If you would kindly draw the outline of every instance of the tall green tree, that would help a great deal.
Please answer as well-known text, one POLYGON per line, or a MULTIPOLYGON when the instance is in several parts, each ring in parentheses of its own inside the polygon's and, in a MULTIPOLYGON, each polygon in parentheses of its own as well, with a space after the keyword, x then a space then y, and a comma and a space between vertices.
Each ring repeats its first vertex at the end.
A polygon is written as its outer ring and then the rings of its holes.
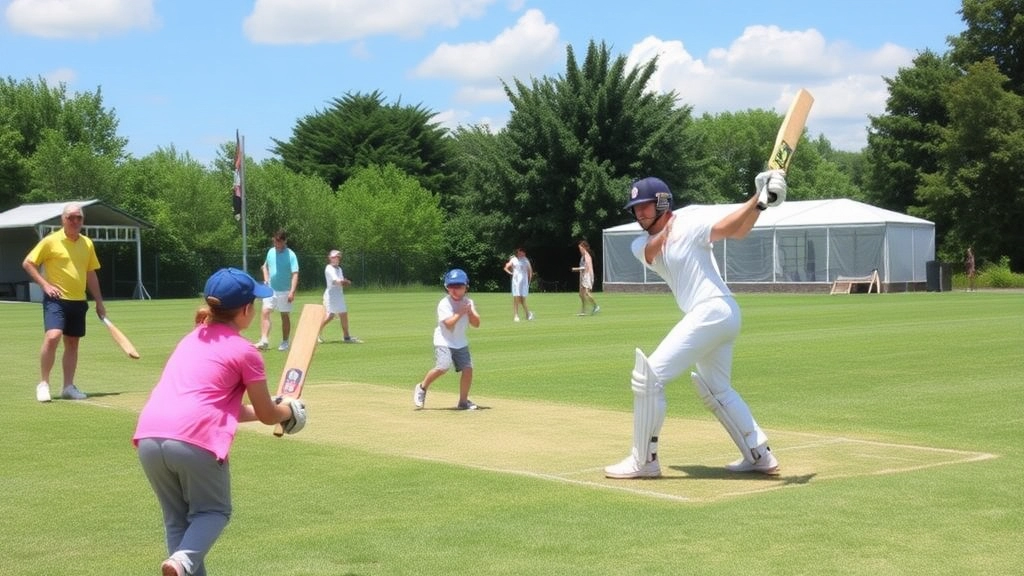
POLYGON ((108 199, 114 178, 112 171, 125 157, 126 139, 117 136, 118 122, 113 112, 104 108, 101 90, 68 95, 65 84, 50 86, 44 79, 17 81, 9 77, 0 81, 0 211, 28 201, 51 201, 93 198, 108 199))
POLYGON ((567 48, 566 71, 562 77, 533 79, 529 84, 519 80, 503 84, 514 109, 502 136, 509 170, 500 172, 500 195, 492 208, 517 215, 503 232, 509 244, 525 244, 541 274, 568 276, 564 263, 579 236, 589 238, 594 246, 603 228, 625 220, 621 207, 630 180, 654 174, 665 179, 682 198, 690 192, 690 180, 697 169, 686 129, 691 121, 691 107, 677 105, 676 93, 656 94, 647 88, 657 65, 656 59, 629 69, 624 56, 613 57, 608 46, 590 41, 583 63, 578 63, 571 45, 567 48))
POLYGON ((285 167, 298 173, 320 176, 335 190, 362 168, 392 164, 407 174, 417 179, 424 188, 440 193, 450 185, 447 163, 450 157, 446 130, 433 120, 435 113, 421 106, 407 106, 400 103, 387 104, 379 91, 368 94, 348 94, 332 100, 328 108, 300 119, 295 125, 291 138, 286 141, 275 139, 272 151, 280 157, 285 167))
POLYGON ((991 59, 1001 73, 1007 77, 1006 89, 1024 96, 1024 0, 963 0, 960 13, 966 26, 965 30, 958 35, 950 38, 952 63, 965 70, 971 64, 991 59))

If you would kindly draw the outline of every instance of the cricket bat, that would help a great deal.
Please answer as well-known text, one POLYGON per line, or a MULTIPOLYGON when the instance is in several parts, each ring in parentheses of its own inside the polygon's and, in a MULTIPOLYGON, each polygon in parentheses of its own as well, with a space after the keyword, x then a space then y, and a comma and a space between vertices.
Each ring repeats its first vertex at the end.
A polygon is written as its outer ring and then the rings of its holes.
POLYGON ((781 125, 772 151, 769 157, 768 164, 768 170, 787 170, 805 126, 807 118, 814 101, 813 96, 805 89, 800 89, 791 104, 781 125))
POLYGON ((108 317, 104 316, 102 319, 103 323, 107 326, 113 339, 128 356, 133 359, 138 359, 141 357, 130 340, 125 336, 123 332, 119 329, 110 321, 108 317))
MULTIPOLYGON (((282 401, 292 398, 297 398, 301 396, 303 387, 317 342, 321 324, 325 314, 324 305, 314 304, 304 304, 298 324, 292 335, 288 355, 281 376, 276 396, 282 397, 282 401)), ((279 424, 274 427, 274 435, 280 437, 284 435, 283 425, 279 424)))

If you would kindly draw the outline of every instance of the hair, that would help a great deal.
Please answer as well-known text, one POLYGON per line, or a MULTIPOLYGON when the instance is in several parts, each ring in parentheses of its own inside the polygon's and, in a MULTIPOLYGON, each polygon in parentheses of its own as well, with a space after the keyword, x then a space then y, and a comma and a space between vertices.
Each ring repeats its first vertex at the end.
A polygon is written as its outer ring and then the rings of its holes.
POLYGON ((211 304, 208 299, 206 305, 199 307, 195 313, 194 324, 197 326, 201 324, 228 324, 234 321, 235 318, 244 311, 245 307, 251 305, 251 302, 241 307, 229 309, 224 308, 211 304))
POLYGON ((592 252, 589 243, 585 240, 579 240, 578 245, 584 248, 587 252, 592 254, 592 252))
POLYGON ((273 235, 273 239, 282 241, 286 242, 288 238, 288 234, 286 230, 282 229, 278 229, 273 235))

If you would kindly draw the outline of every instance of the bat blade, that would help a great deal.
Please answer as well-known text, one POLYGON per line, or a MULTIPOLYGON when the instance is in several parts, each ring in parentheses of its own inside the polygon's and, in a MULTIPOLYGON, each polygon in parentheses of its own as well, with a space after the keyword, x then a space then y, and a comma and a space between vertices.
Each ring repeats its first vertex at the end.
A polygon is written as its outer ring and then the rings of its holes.
POLYGON ((139 359, 140 356, 132 342, 127 338, 121 330, 116 327, 105 315, 102 320, 107 327, 113 339, 128 356, 133 359, 139 359))
MULTIPOLYGON (((303 307, 297 327, 294 332, 291 340, 287 358, 283 368, 276 395, 286 399, 300 397, 316 345, 321 323, 325 314, 324 306, 316 304, 307 304, 303 307)), ((274 427, 274 435, 280 437, 284 434, 283 427, 279 424, 274 427)))
POLYGON ((813 95, 805 89, 800 89, 791 104, 781 125, 772 151, 768 160, 768 170, 787 170, 805 126, 806 121, 814 101, 813 95))

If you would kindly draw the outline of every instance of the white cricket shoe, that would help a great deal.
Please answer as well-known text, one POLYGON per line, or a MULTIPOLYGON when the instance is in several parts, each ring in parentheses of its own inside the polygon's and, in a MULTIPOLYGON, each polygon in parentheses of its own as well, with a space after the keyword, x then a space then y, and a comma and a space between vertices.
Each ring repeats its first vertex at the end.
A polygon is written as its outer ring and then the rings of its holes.
POLYGON ((527 320, 529 321, 533 321, 535 318, 535 316, 533 312, 530 312, 528 315, 527 320))
POLYGON ((661 476, 660 464, 658 460, 653 460, 640 465, 631 454, 617 464, 605 467, 604 471, 607 478, 618 479, 630 479, 657 478, 661 476))
POLYGON ((780 474, 779 465, 776 458, 769 448, 765 450, 762 456, 757 461, 752 463, 742 458, 724 466, 728 471, 738 473, 759 473, 771 476, 775 476, 780 474))
POLYGON ((264 340, 260 340, 253 344, 254 347, 259 350, 266 350, 270 347, 268 342, 264 340))
POLYGON ((282 341, 280 345, 277 347, 278 351, 287 351, 289 348, 289 342, 287 341, 282 341))
POLYGON ((423 408, 425 403, 425 399, 427 391, 421 387, 420 383, 417 384, 414 390, 414 394, 413 398, 415 407, 418 408, 423 408))
POLYGON ((87 395, 79 390, 74 384, 72 384, 64 387, 61 394, 61 398, 71 400, 83 400, 87 398, 87 395))
POLYGON ((36 397, 37 401, 42 402, 50 402, 52 399, 48 382, 42 381, 36 386, 36 397))

